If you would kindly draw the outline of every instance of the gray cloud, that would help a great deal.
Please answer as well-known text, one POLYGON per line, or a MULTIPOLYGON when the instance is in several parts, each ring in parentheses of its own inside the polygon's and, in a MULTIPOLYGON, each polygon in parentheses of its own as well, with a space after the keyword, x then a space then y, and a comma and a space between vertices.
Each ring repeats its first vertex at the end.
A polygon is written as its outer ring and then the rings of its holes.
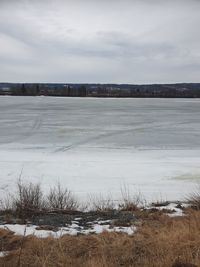
POLYGON ((42 1, 20 0, 0 0, 0 76, 2 81, 23 82, 106 82, 129 83, 176 82, 198 82, 200 67, 200 38, 198 26, 200 22, 199 11, 200 3, 196 0, 171 0, 167 1, 161 0, 113 0, 109 1, 75 0, 46 0, 42 1))

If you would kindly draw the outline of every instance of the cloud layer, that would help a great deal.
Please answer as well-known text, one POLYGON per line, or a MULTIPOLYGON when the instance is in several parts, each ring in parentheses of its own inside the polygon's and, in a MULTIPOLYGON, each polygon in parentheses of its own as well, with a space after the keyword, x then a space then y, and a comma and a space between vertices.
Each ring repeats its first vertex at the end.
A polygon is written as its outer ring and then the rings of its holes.
POLYGON ((0 0, 0 80, 14 82, 76 82, 151 83, 190 82, 199 82, 200 60, 200 36, 199 32, 200 18, 199 14, 200 6, 200 1, 196 0, 105 0, 98 1, 94 0, 33 0, 0 0))

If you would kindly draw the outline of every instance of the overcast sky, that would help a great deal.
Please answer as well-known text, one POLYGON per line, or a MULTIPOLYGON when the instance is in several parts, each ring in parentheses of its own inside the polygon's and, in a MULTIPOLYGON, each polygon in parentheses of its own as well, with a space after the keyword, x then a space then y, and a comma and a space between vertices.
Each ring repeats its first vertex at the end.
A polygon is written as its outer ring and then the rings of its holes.
POLYGON ((161 83, 184 82, 200 82, 200 0, 0 0, 0 81, 19 82, 86 82, 91 83, 95 82, 108 83, 161 83))

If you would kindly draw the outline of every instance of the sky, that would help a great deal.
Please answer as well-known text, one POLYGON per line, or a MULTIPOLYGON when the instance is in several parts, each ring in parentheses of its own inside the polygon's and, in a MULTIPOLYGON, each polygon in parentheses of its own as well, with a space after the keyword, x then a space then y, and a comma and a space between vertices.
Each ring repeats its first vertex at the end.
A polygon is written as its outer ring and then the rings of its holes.
POLYGON ((131 83, 135 84, 189 82, 200 82, 200 0, 0 0, 0 82, 29 82, 94 83, 131 83))

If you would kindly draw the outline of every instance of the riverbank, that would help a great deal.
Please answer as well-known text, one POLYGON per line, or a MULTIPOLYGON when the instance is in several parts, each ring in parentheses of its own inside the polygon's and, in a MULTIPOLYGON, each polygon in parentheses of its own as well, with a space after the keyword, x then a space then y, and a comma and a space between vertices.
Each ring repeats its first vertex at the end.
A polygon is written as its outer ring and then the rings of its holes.
POLYGON ((182 266, 186 267, 199 266, 200 262, 199 248, 200 244, 200 211, 185 207, 184 216, 169 216, 166 210, 161 211, 159 206, 158 209, 141 210, 135 211, 132 223, 135 228, 134 233, 129 235, 127 233, 112 231, 114 232, 104 231, 99 234, 91 233, 86 235, 80 234, 73 236, 66 234, 56 238, 52 235, 40 238, 33 234, 27 234, 29 226, 25 229, 23 235, 17 235, 12 231, 8 229, 0 229, 1 249, 0 266, 49 266, 47 267, 59 266, 108 267, 128 266, 139 267, 177 267, 182 266))

